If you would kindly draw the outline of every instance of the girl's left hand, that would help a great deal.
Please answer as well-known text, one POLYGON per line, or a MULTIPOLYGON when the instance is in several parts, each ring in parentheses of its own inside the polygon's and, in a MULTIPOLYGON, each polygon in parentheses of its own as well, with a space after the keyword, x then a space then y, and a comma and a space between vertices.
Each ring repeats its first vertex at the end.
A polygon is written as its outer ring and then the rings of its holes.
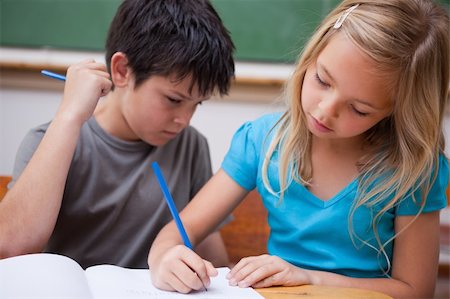
POLYGON ((265 254, 259 256, 247 257, 240 260, 227 276, 230 285, 242 287, 247 287, 251 286, 255 288, 259 288, 273 286, 292 286, 297 285, 310 284, 311 282, 308 271, 297 267, 289 263, 278 257, 265 254))

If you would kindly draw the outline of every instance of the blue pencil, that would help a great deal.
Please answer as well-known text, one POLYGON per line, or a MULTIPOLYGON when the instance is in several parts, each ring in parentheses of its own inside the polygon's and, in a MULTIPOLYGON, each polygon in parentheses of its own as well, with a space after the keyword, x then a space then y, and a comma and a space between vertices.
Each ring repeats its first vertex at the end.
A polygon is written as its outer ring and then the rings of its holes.
MULTIPOLYGON (((192 244, 191 244, 187 234, 182 223, 172 197, 169 191, 161 171, 157 162, 155 160, 152 164, 154 171, 162 191, 167 204, 178 229, 183 240, 185 246, 192 250, 193 250, 192 244)), ((207 291, 207 289, 202 281, 203 286, 205 291, 207 291)))
POLYGON ((185 246, 192 250, 193 250, 192 244, 191 244, 187 234, 182 223, 172 197, 169 191, 166 183, 164 179, 161 171, 157 162, 153 162, 152 165, 153 168, 167 204, 174 220, 182 238, 185 246))
POLYGON ((63 81, 67 80, 66 79, 66 77, 62 75, 55 73, 52 72, 47 70, 42 70, 41 73, 42 74, 49 77, 63 81))

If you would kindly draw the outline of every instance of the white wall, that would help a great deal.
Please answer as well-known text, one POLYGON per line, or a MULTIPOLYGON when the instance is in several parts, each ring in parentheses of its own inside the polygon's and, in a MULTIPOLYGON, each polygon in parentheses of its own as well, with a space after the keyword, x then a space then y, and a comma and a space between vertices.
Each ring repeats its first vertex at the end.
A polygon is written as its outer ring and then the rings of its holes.
MULTIPOLYGON (((16 88, 4 88, 0 89, 0 174, 11 174, 17 149, 24 136, 30 128, 51 120, 54 115, 59 104, 62 93, 58 91, 52 91, 16 88)), ((218 169, 227 150, 233 134, 245 121, 254 119, 263 114, 283 110, 283 105, 274 103, 251 101, 236 101, 223 99, 207 101, 200 106, 192 119, 191 124, 206 136, 209 143, 214 172, 218 169)), ((450 155, 450 115, 445 118, 445 128, 447 144, 446 152, 450 155)))
POLYGON ((222 100, 208 101, 201 105, 198 109, 192 120, 191 124, 204 134, 207 138, 209 143, 211 153, 211 157, 214 171, 218 170, 223 159, 229 147, 229 145, 234 133, 245 121, 252 120, 264 114, 282 110, 283 106, 280 104, 271 104, 256 102, 239 102, 222 100))
POLYGON ((21 141, 28 130, 35 126, 48 121, 52 118, 56 111, 60 97, 60 93, 50 92, 37 92, 33 90, 18 90, 1 88, 0 91, 0 150, 0 175, 5 174, 10 175, 12 171, 16 152, 21 141))
MULTIPOLYGON (((31 90, 10 88, 0 88, 0 138, 1 142, 0 151, 0 174, 11 174, 13 167, 16 152, 21 141, 29 129, 52 119, 59 104, 62 94, 58 91, 31 90)), ((206 136, 209 143, 214 172, 218 169, 227 150, 233 134, 243 122, 254 119, 265 113, 282 110, 282 105, 254 102, 244 102, 223 100, 213 100, 204 102, 198 109, 193 118, 191 124, 206 136)))
MULTIPOLYGON (((14 66, 0 72, 0 174, 11 174, 13 167, 15 154, 22 139, 29 129, 42 123, 50 121, 55 113, 62 95, 62 86, 60 81, 43 79, 38 70, 41 66, 51 70, 60 69, 66 69, 71 64, 89 58, 104 63, 104 54, 97 52, 78 52, 49 49, 29 49, 0 47, 0 65, 14 66)), ((230 90, 230 100, 221 99, 208 101, 199 107, 192 120, 192 124, 208 138, 214 172, 218 169, 227 150, 234 132, 245 120, 251 120, 265 113, 281 110, 281 105, 270 104, 280 93, 280 82, 284 82, 293 70, 293 65, 259 63, 236 62, 236 77, 242 82, 230 90), (255 80, 262 80, 263 85, 254 84, 255 80)))

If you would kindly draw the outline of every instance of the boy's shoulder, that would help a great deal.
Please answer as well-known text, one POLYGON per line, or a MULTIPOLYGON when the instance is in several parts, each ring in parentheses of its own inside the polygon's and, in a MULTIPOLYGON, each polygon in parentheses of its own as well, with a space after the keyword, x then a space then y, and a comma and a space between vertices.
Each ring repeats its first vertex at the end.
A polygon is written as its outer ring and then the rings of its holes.
POLYGON ((176 143, 178 147, 180 144, 184 144, 190 147, 190 146, 207 145, 207 138, 199 131, 194 127, 189 125, 176 137, 168 143, 167 144, 168 146, 172 146, 176 143))

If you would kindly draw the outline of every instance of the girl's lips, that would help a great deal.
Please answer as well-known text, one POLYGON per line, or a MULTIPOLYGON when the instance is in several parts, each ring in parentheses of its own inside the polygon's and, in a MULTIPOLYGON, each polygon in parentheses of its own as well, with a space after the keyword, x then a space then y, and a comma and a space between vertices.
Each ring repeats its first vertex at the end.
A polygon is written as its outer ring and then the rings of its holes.
POLYGON ((327 133, 332 131, 333 130, 329 128, 321 122, 316 119, 312 116, 311 117, 313 125, 318 131, 323 133, 327 133))

